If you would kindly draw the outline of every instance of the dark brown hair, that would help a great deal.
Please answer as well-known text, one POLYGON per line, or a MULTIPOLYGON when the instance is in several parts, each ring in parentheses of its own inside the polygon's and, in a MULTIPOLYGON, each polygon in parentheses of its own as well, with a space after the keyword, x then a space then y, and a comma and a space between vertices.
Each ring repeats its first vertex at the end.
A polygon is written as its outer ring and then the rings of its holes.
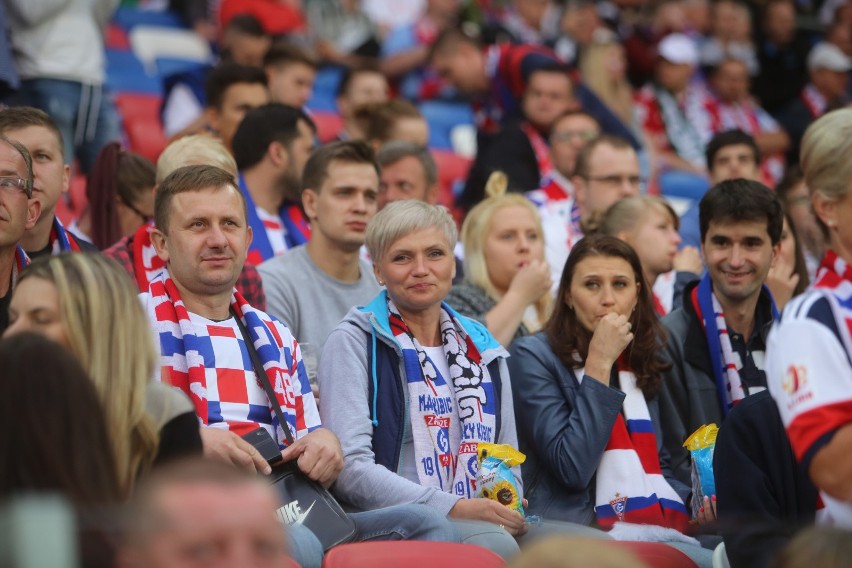
POLYGON ((382 144, 392 139, 394 129, 401 118, 424 118, 419 109, 411 103, 404 100, 395 99, 384 102, 370 103, 357 107, 354 112, 354 119, 360 126, 364 134, 365 139, 371 142, 377 140, 382 144))
POLYGON ((153 164, 141 155, 122 150, 119 143, 112 142, 102 148, 88 179, 86 188, 92 225, 91 232, 93 243, 102 250, 112 245, 122 237, 116 197, 126 205, 135 209, 135 203, 141 194, 152 191, 155 184, 156 172, 153 164))
POLYGON ((616 237, 600 235, 592 235, 584 238, 573 247, 563 270, 553 312, 544 329, 554 352, 567 368, 579 368, 585 365, 592 333, 584 328, 577 318, 575 311, 569 308, 565 299, 570 289, 577 265, 586 258, 593 257, 622 258, 632 267, 635 281, 639 283, 636 308, 629 317, 635 337, 625 351, 629 367, 636 374, 637 384, 647 399, 653 397, 659 390, 662 379, 661 373, 671 367, 657 356, 665 343, 667 335, 655 312, 651 290, 645 283, 641 264, 634 250, 627 244, 616 237))
POLYGON ((191 191, 198 191, 208 188, 220 188, 224 186, 231 186, 238 195, 243 206, 244 219, 247 219, 246 201, 232 174, 218 167, 207 165, 191 165, 176 169, 164 179, 158 187, 155 198, 155 225, 162 233, 167 233, 169 216, 172 200, 175 195, 191 191))
POLYGON ((0 110, 0 135, 5 135, 10 130, 17 130, 32 126, 46 127, 49 130, 56 136, 59 150, 64 159, 64 153, 63 136, 56 123, 47 113, 37 108, 26 106, 17 106, 0 110))
POLYGON ((606 145, 618 150, 629 149, 634 149, 627 140, 618 136, 606 134, 601 134, 587 143, 580 151, 577 156, 575 167, 574 175, 584 177, 589 176, 589 162, 595 150, 602 145, 606 145))
POLYGON ((329 165, 334 162, 361 164, 371 165, 379 176, 379 169, 375 159, 375 154, 370 146, 365 141, 340 141, 325 145, 313 152, 306 164, 303 172, 302 185, 303 190, 308 188, 318 193, 328 176, 329 165))
POLYGON ((799 275, 799 280, 793 292, 793 296, 797 296, 803 293, 808 287, 810 283, 810 279, 805 261, 802 244, 799 238, 788 208, 784 205, 783 210, 784 218, 787 222, 788 228, 795 244, 794 250, 795 262, 793 269, 793 273, 799 275))

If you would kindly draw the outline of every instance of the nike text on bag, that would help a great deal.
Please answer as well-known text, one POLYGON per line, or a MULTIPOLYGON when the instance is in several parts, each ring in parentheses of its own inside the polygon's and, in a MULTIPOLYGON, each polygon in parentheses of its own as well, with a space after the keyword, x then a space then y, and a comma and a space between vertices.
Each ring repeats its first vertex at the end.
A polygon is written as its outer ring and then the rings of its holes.
MULTIPOLYGON (((337 545, 351 541, 355 535, 356 528, 353 520, 347 516, 335 499, 326 489, 306 476, 293 462, 282 463, 267 458, 273 468, 270 478, 281 498, 282 507, 278 511, 279 517, 289 525, 304 525, 317 537, 326 551, 337 545)), ((288 444, 293 444, 294 440, 270 382, 266 374, 249 334, 239 316, 233 314, 239 326, 258 379, 263 387, 286 436, 288 444)), ((262 435, 255 431, 243 437, 256 446, 265 446, 262 435)), ((271 435, 261 427, 267 438, 271 439, 271 435)), ((267 454, 261 449, 262 456, 267 454)))

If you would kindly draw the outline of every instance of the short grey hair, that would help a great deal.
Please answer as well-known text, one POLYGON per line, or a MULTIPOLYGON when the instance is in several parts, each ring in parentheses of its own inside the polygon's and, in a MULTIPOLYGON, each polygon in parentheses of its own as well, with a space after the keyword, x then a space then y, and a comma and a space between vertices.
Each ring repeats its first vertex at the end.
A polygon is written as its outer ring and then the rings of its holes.
POLYGON ((431 228, 438 228, 445 234, 450 251, 455 247, 458 237, 458 232, 455 222, 446 208, 439 205, 431 205, 418 200, 401 200, 390 203, 375 215, 368 225, 366 233, 366 243, 370 256, 374 263, 378 263, 384 255, 396 241, 410 233, 431 228))
POLYGON ((380 168, 396 163, 406 157, 413 157, 418 160, 423 168, 425 179, 427 186, 431 186, 437 183, 438 175, 437 166, 433 157, 427 148, 418 144, 409 141, 397 140, 392 140, 382 145, 375 156, 380 168))

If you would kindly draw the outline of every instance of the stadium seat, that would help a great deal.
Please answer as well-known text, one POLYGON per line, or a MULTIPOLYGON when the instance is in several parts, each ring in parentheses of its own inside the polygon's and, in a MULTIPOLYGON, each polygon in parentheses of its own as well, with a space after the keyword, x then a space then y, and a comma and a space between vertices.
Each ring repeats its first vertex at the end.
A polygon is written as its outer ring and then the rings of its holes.
POLYGON ((105 48, 117 50, 130 50, 130 45, 129 40, 124 29, 115 23, 110 23, 106 29, 105 38, 105 48))
POLYGON ((432 154, 438 169, 439 189, 439 203, 449 207, 453 206, 455 201, 455 197, 461 190, 467 178, 468 172, 472 164, 472 160, 458 155, 449 150, 433 149, 432 154))
POLYGON ((454 128, 460 125, 473 125, 473 113, 469 104, 438 101, 425 101, 418 106, 420 110, 429 125, 430 133, 429 147, 439 149, 452 150, 453 146, 451 134, 454 128))
POLYGON ((342 119, 336 112, 311 112, 311 117, 317 128, 317 136, 322 144, 332 141, 336 137, 343 127, 343 123, 342 119))
POLYGON ((155 163, 156 163, 160 154, 167 144, 167 138, 159 121, 153 122, 145 120, 132 120, 125 123, 125 129, 129 142, 130 150, 140 154, 155 163))
POLYGON ((443 568, 502 568, 506 563, 496 554, 484 548, 467 544, 420 541, 384 541, 382 542, 367 542, 341 545, 333 548, 325 555, 322 568, 432 568, 436 566, 443 568))
POLYGON ((336 95, 338 86, 342 77, 343 71, 341 67, 335 66, 324 66, 318 70, 314 84, 312 96, 306 106, 310 111, 337 112, 336 95))
POLYGON ((142 10, 130 7, 119 7, 113 16, 112 21, 127 31, 129 31, 139 25, 166 27, 175 28, 185 28, 187 27, 176 13, 169 11, 162 11, 142 10))
POLYGON ((154 75, 148 73, 140 60, 132 51, 124 50, 106 49, 105 53, 106 57, 106 81, 108 89, 113 92, 132 92, 137 93, 160 94, 162 88, 160 80, 154 75))
POLYGON ((633 554, 646 565, 655 568, 698 568, 696 564, 684 553, 677 549, 661 543, 651 542, 613 541, 606 544, 619 547, 627 550, 633 554))
POLYGON ((163 27, 140 25, 133 28, 129 33, 129 38, 132 49, 149 74, 155 74, 157 70, 156 59, 161 58, 168 58, 203 64, 210 62, 212 58, 212 52, 209 43, 194 31, 163 27))
POLYGON ((123 120, 126 122, 137 120, 160 121, 160 109, 162 102, 160 95, 155 95, 140 93, 117 93, 115 97, 116 106, 123 120))

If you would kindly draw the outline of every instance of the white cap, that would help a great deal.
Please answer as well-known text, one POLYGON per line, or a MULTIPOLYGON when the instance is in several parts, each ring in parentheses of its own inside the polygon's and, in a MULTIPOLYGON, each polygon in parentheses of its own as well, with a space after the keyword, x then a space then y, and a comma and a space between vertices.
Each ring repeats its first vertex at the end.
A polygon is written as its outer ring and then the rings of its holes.
POLYGON ((818 69, 826 69, 837 72, 848 72, 852 67, 852 60, 844 54, 840 48, 833 44, 825 41, 814 46, 809 53, 807 60, 807 64, 809 71, 814 71, 818 69))
POLYGON ((698 50, 694 42, 686 35, 679 33, 673 33, 662 39, 658 45, 658 55, 663 58, 672 63, 679 64, 687 64, 695 67, 699 62, 699 55, 698 50))

